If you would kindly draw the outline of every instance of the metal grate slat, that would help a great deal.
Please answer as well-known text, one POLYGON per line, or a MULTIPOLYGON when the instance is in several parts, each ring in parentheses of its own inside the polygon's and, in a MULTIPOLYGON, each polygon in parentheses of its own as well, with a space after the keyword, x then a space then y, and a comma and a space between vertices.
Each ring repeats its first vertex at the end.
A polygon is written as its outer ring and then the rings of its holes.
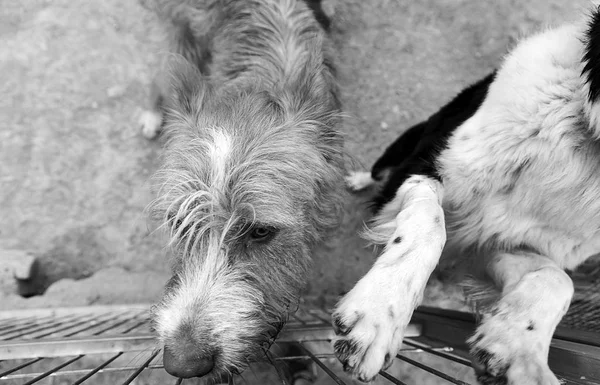
POLYGON ((323 311, 311 309, 308 312, 317 319, 325 324, 331 324, 331 320, 327 317, 327 313, 326 313, 323 311))
POLYGON ((56 318, 52 315, 47 315, 49 316, 41 317, 31 316, 25 317, 19 318, 21 317, 7 317, 0 320, 0 325, 0 330, 3 330, 8 327, 12 327, 19 326, 14 324, 16 322, 23 324, 28 323, 26 324, 42 321, 47 319, 56 318))
POLYGON ((119 314, 115 315, 112 315, 108 317, 103 317, 95 320, 89 324, 85 324, 88 322, 81 323, 70 327, 57 330, 51 333, 48 333, 44 335, 39 337, 40 338, 55 335, 61 332, 67 332, 60 335, 62 337, 71 337, 79 334, 99 326, 116 319, 121 315, 119 314))
POLYGON ((87 373, 87 374, 75 381, 72 385, 78 385, 82 383, 100 371, 118 358, 122 356, 124 352, 120 352, 115 355, 87 373))
POLYGON ((45 372, 29 381, 22 385, 30 385, 35 383, 42 379, 47 377, 61 369, 82 358, 85 355, 80 355, 78 356, 73 358, 45 372))
POLYGON ((399 354, 395 357, 412 365, 430 373, 439 377, 447 381, 457 385, 469 385, 469 384, 460 380, 454 378, 438 370, 411 359, 399 354))
POLYGON ((471 361, 457 355, 450 353, 447 349, 453 350, 451 348, 447 347, 435 349, 427 346, 426 344, 420 343, 414 340, 409 338, 404 338, 403 343, 418 349, 420 349, 431 354, 453 361, 466 366, 471 366, 471 361))
POLYGON ((0 372, 0 379, 3 377, 7 376, 12 373, 22 369, 42 360, 44 358, 40 357, 39 357, 24 363, 2 372, 0 372))
POLYGON ((407 385, 407 384, 403 382, 392 376, 386 372, 385 371, 381 371, 379 374, 383 377, 387 379, 389 381, 397 385, 407 385))
POLYGON ((141 372, 147 368, 154 359, 160 352, 160 350, 156 350, 146 361, 135 370, 136 371, 129 376, 122 384, 123 385, 129 385, 141 372))
MULTIPOLYGON (((301 360, 305 360, 310 359, 310 356, 304 355, 297 355, 293 356, 277 357, 273 360, 280 361, 288 361, 301 360)), ((336 356, 332 353, 328 353, 326 354, 314 354, 315 357, 321 359, 332 359, 336 356)))
POLYGON ((105 326, 99 330, 93 331, 92 334, 95 335, 100 335, 106 332, 111 331, 115 332, 123 325, 132 321, 132 319, 131 318, 127 318, 125 319, 117 320, 113 322, 107 326, 105 326))
POLYGON ((64 319, 58 322, 28 330, 24 330, 17 334, 2 338, 5 340, 14 340, 22 337, 26 337, 30 339, 42 338, 48 335, 55 333, 56 331, 65 330, 70 328, 84 323, 89 322, 95 318, 92 316, 77 316, 79 317, 74 317, 66 321, 64 319), (47 330, 53 330, 49 333, 46 333, 47 330))
MULTIPOLYGON (((139 366, 126 365, 126 366, 107 367, 97 371, 96 374, 121 373, 131 372, 139 369, 139 366)), ((51 376, 59 377, 60 376, 81 376, 85 375, 89 373, 91 369, 74 369, 72 370, 62 370, 57 372, 51 373, 51 376)), ((15 374, 0 378, 0 381, 6 380, 25 379, 36 377, 43 373, 38 372, 33 373, 15 374)), ((163 369, 162 365, 155 364, 151 364, 146 367, 146 369, 156 370, 157 369, 163 369)), ((89 357, 89 355, 84 355, 85 357, 89 357)))
MULTIPOLYGON (((118 319, 122 314, 118 314, 113 316, 93 323, 94 324, 84 326, 84 327, 78 329, 72 330, 65 334, 63 334, 63 337, 71 337, 81 333, 84 332, 88 331, 105 324, 118 319)), ((92 335, 96 335, 93 332, 92 335)))
MULTIPOLYGON (((149 308, 145 306, 80 308, 72 313, 67 310, 44 312, 38 309, 35 317, 21 311, 20 317, 0 312, 0 325, 4 325, 5 337, 23 336, 9 340, 0 340, 0 361, 4 371, 0 373, 0 385, 4 382, 34 384, 47 378, 60 378, 59 382, 77 385, 96 382, 100 375, 109 375, 108 382, 128 384, 146 380, 146 371, 154 372, 163 370, 161 354, 150 331, 149 308), (132 365, 125 357, 133 357, 134 361, 141 360, 141 364, 132 365), (67 366, 85 356, 86 360, 77 365, 67 366)), ((431 309, 424 309, 415 311, 415 316, 406 333, 403 346, 396 359, 409 365, 456 385, 466 385, 465 381, 448 374, 446 360, 470 368, 464 340, 472 332, 474 324, 470 316, 431 309), (418 361, 408 357, 404 353, 423 355, 418 361)), ((330 320, 330 313, 321 309, 300 309, 289 321, 277 343, 298 345, 301 349, 293 355, 271 358, 279 362, 306 361, 318 369, 319 376, 328 377, 338 385, 349 383, 341 373, 339 363, 333 354, 331 341, 334 337, 330 320)), ((587 341, 596 341, 600 339, 589 334, 581 338, 568 334, 566 339, 555 338, 550 356, 559 377, 564 377, 566 384, 591 384, 600 383, 586 368, 597 368, 600 361, 600 346, 585 345, 587 341), (585 368, 580 374, 569 371, 569 367, 585 368), (560 358, 567 354, 566 362, 560 358)), ((402 381, 394 376, 395 371, 390 370, 379 373, 382 381, 400 385, 415 385, 414 381, 402 381)), ((243 383, 254 384, 243 377, 230 378, 230 383, 243 383)), ((181 384, 182 380, 173 379, 159 382, 181 384)))
POLYGON ((74 315, 56 319, 46 324, 41 324, 52 317, 48 317, 44 319, 38 320, 24 326, 22 326, 0 334, 0 340, 4 340, 18 338, 18 337, 57 326, 64 324, 66 322, 70 322, 77 319, 84 317, 80 315, 78 316, 74 315), (12 333, 21 333, 16 336, 12 333))
POLYGON ((308 349, 303 345, 305 344, 300 343, 299 345, 313 361, 314 362, 333 380, 339 385, 346 385, 339 377, 308 349))
MULTIPOLYGON (((0 335, 4 334, 9 333, 15 329, 22 329, 38 325, 40 321, 43 321, 43 319, 35 319, 35 317, 29 317, 28 316, 29 320, 18 320, 11 321, 12 323, 6 322, 2 322, 2 326, 0 326, 0 335), (13 323, 18 322, 18 324, 13 323)), ((52 317, 46 317, 47 319, 52 317)))
POLYGON ((121 334, 127 334, 143 325, 148 324, 148 320, 142 320, 122 331, 121 334))

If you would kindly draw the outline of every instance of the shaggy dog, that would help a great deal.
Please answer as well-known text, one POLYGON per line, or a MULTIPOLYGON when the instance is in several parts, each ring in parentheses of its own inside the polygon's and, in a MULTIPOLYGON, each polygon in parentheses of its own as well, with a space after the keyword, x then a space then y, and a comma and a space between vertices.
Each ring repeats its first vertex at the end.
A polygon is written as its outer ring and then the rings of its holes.
POLYGON ((346 370, 364 381, 369 381, 390 365, 401 345, 404 330, 421 298, 426 282, 442 255, 467 263, 470 273, 495 285, 496 299, 486 310, 474 336, 469 340, 475 370, 481 384, 544 385, 560 383, 547 365, 550 342, 555 328, 567 310, 573 293, 573 283, 563 269, 573 269, 589 257, 600 252, 600 62, 600 12, 597 8, 587 21, 542 32, 520 42, 506 58, 498 71, 468 88, 426 121, 411 128, 387 149, 369 173, 357 173, 349 177, 349 184, 358 190, 376 182, 383 184, 375 201, 378 211, 369 234, 373 242, 385 244, 384 250, 372 268, 340 302, 334 314, 334 324, 338 337, 333 347, 346 370))
POLYGON ((158 174, 158 197, 152 206, 152 212, 168 231, 174 256, 172 278, 167 285, 164 296, 153 312, 154 327, 164 348, 164 366, 171 375, 184 378, 205 376, 210 379, 241 372, 249 362, 264 355, 291 311, 295 310, 299 293, 306 280, 313 246, 338 222, 344 187, 342 141, 338 131, 340 112, 331 53, 325 32, 327 23, 318 1, 281 0, 145 0, 145 6, 155 11, 168 27, 172 48, 185 59, 172 66, 169 87, 154 86, 152 108, 143 117, 143 131, 152 138, 161 126, 167 139, 162 166, 158 174))

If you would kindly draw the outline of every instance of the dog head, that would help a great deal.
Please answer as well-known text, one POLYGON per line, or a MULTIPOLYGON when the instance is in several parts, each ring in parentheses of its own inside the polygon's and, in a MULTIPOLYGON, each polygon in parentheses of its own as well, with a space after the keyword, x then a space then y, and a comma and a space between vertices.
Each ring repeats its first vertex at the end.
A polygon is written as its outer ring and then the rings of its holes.
POLYGON ((164 347, 165 366, 169 372, 180 377, 211 375, 215 377, 242 371, 250 360, 262 356, 283 325, 289 311, 294 311, 298 296, 307 277, 312 247, 328 230, 337 224, 342 190, 342 163, 341 140, 335 129, 339 122, 337 105, 331 93, 310 68, 288 84, 265 92, 259 85, 215 90, 192 66, 185 65, 174 72, 170 106, 165 117, 165 133, 168 137, 162 167, 158 174, 158 197, 152 206, 152 211, 169 233, 174 256, 173 273, 162 300, 154 309, 154 326, 164 347))

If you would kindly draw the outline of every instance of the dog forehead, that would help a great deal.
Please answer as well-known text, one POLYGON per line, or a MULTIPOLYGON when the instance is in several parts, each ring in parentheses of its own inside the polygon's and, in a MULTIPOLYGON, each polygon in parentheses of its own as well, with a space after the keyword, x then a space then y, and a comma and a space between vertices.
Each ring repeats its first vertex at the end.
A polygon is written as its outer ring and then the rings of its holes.
MULTIPOLYGON (((188 133, 181 134, 172 142, 167 156, 170 160, 166 168, 178 171, 168 176, 170 186, 186 181, 193 181, 175 189, 173 195, 201 197, 197 202, 211 203, 202 208, 202 212, 211 211, 227 223, 234 216, 247 222, 256 222, 281 227, 294 226, 307 219, 303 214, 307 206, 314 202, 318 187, 315 182, 328 168, 323 155, 315 144, 319 142, 320 133, 314 123, 294 119, 284 120, 249 114, 257 109, 227 109, 231 114, 227 116, 223 108, 183 121, 186 127, 180 127, 188 133)), ((174 198, 179 202, 184 202, 184 198, 174 198)), ((195 203, 187 209, 195 209, 195 203)), ((181 213, 189 211, 184 209, 181 213)))
POLYGON ((228 161, 231 156, 232 146, 232 137, 223 130, 211 130, 211 140, 208 145, 208 151, 211 180, 210 182, 214 188, 224 189, 227 181, 228 169, 228 161))

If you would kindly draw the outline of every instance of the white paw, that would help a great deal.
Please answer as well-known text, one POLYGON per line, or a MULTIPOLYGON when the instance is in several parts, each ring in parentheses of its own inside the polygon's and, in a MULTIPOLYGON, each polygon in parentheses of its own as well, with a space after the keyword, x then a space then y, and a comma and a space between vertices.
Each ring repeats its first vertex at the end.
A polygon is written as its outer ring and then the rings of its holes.
POLYGON ((163 117, 160 112, 148 110, 144 110, 140 116, 139 121, 141 128, 143 136, 148 139, 153 139, 157 137, 160 132, 162 124, 163 117))
POLYGON ((401 346, 404 332, 412 314, 414 301, 407 291, 405 296, 400 295, 402 287, 407 288, 407 282, 397 282, 397 277, 391 277, 382 269, 372 269, 339 303, 333 315, 333 323, 337 337, 334 343, 335 354, 341 362, 345 370, 363 382, 368 382, 373 380, 381 370, 387 369, 391 364, 401 346))
POLYGON ((353 171, 347 176, 345 178, 347 185, 352 191, 360 191, 374 184, 376 182, 372 178, 370 172, 360 171, 353 171))
POLYGON ((333 18, 335 15, 337 3, 337 0, 324 0, 321 2, 321 6, 324 14, 329 18, 333 18))
POLYGON ((479 383, 485 385, 557 385, 562 384, 551 371, 547 363, 547 346, 549 342, 545 341, 545 333, 540 334, 533 322, 518 320, 508 312, 503 312, 495 309, 492 316, 485 317, 475 334, 469 341, 473 363, 479 383))

